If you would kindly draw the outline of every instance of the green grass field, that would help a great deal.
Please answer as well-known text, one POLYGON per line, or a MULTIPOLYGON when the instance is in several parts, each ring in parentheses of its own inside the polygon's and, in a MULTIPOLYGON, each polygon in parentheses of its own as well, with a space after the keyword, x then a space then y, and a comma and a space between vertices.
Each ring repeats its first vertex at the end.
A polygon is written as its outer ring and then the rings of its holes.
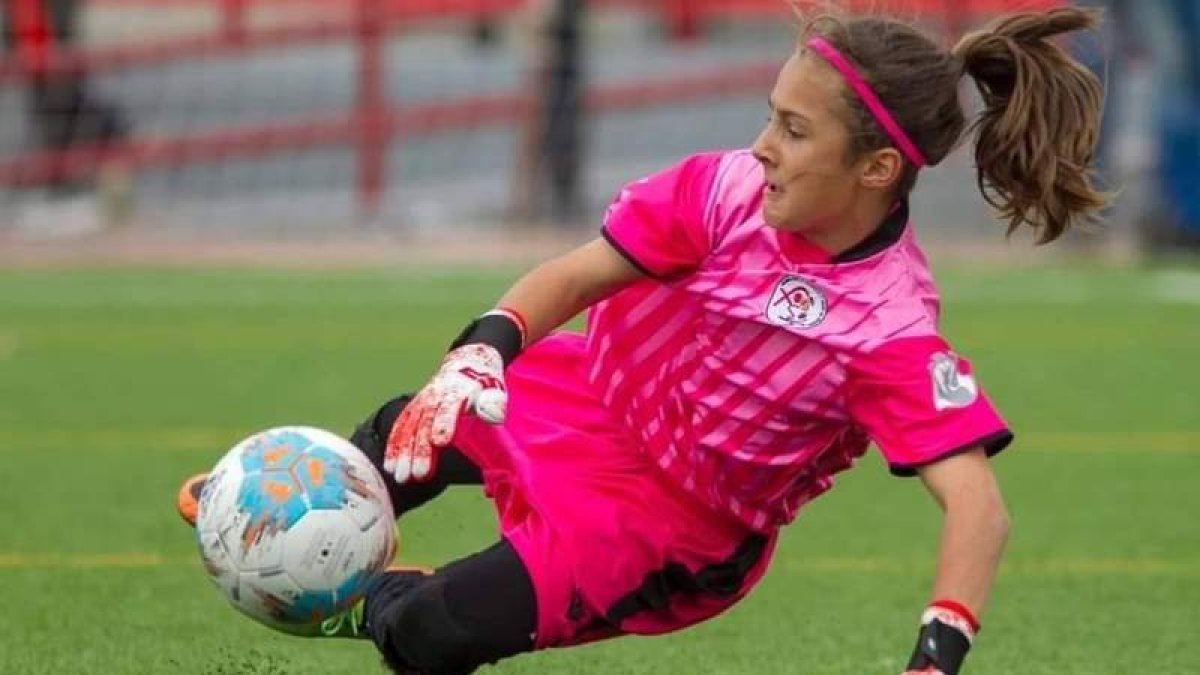
MULTIPOLYGON (((308 641, 274 634, 233 612, 205 579, 191 535, 172 510, 179 479, 211 465, 230 444, 256 430, 284 423, 309 423, 345 432, 387 395, 420 385, 464 320, 487 305, 515 275, 511 271, 466 275, 372 271, 319 272, 99 270, 65 271, 0 270, 0 588, 6 601, 0 673, 355 674, 382 672, 371 645, 346 641, 308 641)), ((1015 523, 1009 552, 967 674, 1200 673, 1200 401, 1200 272, 1074 269, 943 271, 946 334, 973 360, 983 383, 1018 433, 1017 443, 995 461, 1015 523)), ((758 591, 727 615, 691 631, 664 638, 636 638, 518 658, 490 670, 496 673, 831 674, 898 673, 905 661, 930 581, 939 517, 919 483, 890 477, 873 453, 789 528, 770 572, 758 591)), ((405 560, 435 564, 493 541, 492 513, 475 489, 462 487, 404 522, 405 560)))

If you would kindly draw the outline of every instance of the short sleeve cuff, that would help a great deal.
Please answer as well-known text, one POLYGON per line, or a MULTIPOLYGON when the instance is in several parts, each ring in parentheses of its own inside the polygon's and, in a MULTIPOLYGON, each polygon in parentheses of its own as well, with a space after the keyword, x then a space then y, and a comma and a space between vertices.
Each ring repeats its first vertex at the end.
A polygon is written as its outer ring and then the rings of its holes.
POLYGON ((892 474, 901 477, 912 477, 917 475, 920 468, 930 465, 956 455, 969 451, 982 445, 988 457, 992 457, 1010 445, 1015 436, 1008 428, 989 434, 918 462, 909 464, 889 464, 889 469, 892 474))
POLYGON ((653 278, 662 279, 663 275, 652 270, 644 263, 640 260, 610 232, 609 228, 604 227, 601 231, 603 237, 616 251, 641 273, 653 278))

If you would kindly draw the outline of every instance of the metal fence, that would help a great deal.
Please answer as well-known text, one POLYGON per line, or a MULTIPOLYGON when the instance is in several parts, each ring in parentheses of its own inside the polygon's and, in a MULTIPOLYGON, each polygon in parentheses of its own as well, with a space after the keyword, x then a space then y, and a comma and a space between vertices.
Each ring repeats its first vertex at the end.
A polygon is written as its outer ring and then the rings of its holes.
MULTIPOLYGON (((342 236, 365 231, 404 233, 500 228, 538 220, 592 226, 620 185, 699 150, 748 145, 763 121, 766 94, 795 37, 794 3, 774 0, 130 0, 62 4, 74 32, 43 16, 47 40, 12 39, 0 70, 0 234, 29 237, 68 235, 112 226, 199 236, 284 239, 342 236)), ((968 154, 964 149, 924 175, 913 202, 928 237, 950 239, 1001 238, 976 191, 968 154)), ((799 3, 805 10, 888 12, 920 23, 945 41, 1005 9, 1034 9, 1058 3, 1027 0, 876 2, 799 3)), ((9 36, 34 24, 10 10, 9 36)), ((46 0, 16 0, 11 7, 47 8, 46 0)))

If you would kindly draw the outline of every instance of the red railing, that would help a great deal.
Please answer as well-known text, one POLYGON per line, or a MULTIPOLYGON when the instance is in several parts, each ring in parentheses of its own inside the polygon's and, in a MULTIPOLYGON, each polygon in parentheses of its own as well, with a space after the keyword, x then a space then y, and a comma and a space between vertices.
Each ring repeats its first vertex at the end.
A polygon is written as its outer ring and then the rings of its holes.
MULTIPOLYGON (((168 137, 136 137, 110 148, 79 146, 65 151, 35 152, 0 160, 0 187, 27 187, 42 184, 53 178, 76 177, 92 172, 101 161, 118 162, 133 170, 213 161, 330 144, 355 144, 358 152, 357 188, 361 205, 369 212, 377 206, 385 181, 385 151, 394 136, 427 134, 487 124, 520 124, 533 109, 532 92, 465 98, 413 105, 393 105, 386 99, 383 83, 383 37, 395 31, 413 29, 432 21, 471 20, 502 15, 522 7, 524 0, 91 0, 106 6, 214 6, 220 13, 219 29, 213 34, 150 43, 75 50, 52 50, 39 65, 58 72, 78 70, 96 72, 205 56, 324 41, 353 41, 358 45, 357 98, 353 111, 332 117, 297 120, 168 137), (249 9, 263 5, 293 5, 307 9, 322 8, 318 19, 302 24, 253 27, 249 9)), ((773 81, 777 62, 732 66, 702 75, 593 87, 584 98, 590 110, 621 110, 699 98, 763 90, 773 81)), ((598 0, 593 4, 661 12, 679 37, 694 35, 697 27, 714 16, 790 15, 785 0, 598 0)), ((1059 0, 906 0, 882 3, 883 7, 911 16, 933 14, 954 26, 979 13, 992 14, 1017 5, 1023 10, 1060 4, 1059 0)), ((0 63, 0 85, 24 81, 34 66, 17 58, 0 63)), ((853 10, 877 11, 880 0, 854 0, 842 4, 853 10)), ((803 0, 800 5, 812 5, 817 0, 803 0)))

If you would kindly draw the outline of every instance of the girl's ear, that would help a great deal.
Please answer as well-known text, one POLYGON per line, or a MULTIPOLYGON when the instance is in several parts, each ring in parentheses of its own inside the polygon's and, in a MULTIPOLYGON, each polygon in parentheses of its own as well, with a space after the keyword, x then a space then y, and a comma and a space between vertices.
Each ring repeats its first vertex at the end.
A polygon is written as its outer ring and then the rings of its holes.
POLYGON ((890 147, 870 152, 862 161, 860 179, 860 184, 868 189, 885 190, 892 188, 901 178, 904 167, 903 157, 897 149, 890 147))

